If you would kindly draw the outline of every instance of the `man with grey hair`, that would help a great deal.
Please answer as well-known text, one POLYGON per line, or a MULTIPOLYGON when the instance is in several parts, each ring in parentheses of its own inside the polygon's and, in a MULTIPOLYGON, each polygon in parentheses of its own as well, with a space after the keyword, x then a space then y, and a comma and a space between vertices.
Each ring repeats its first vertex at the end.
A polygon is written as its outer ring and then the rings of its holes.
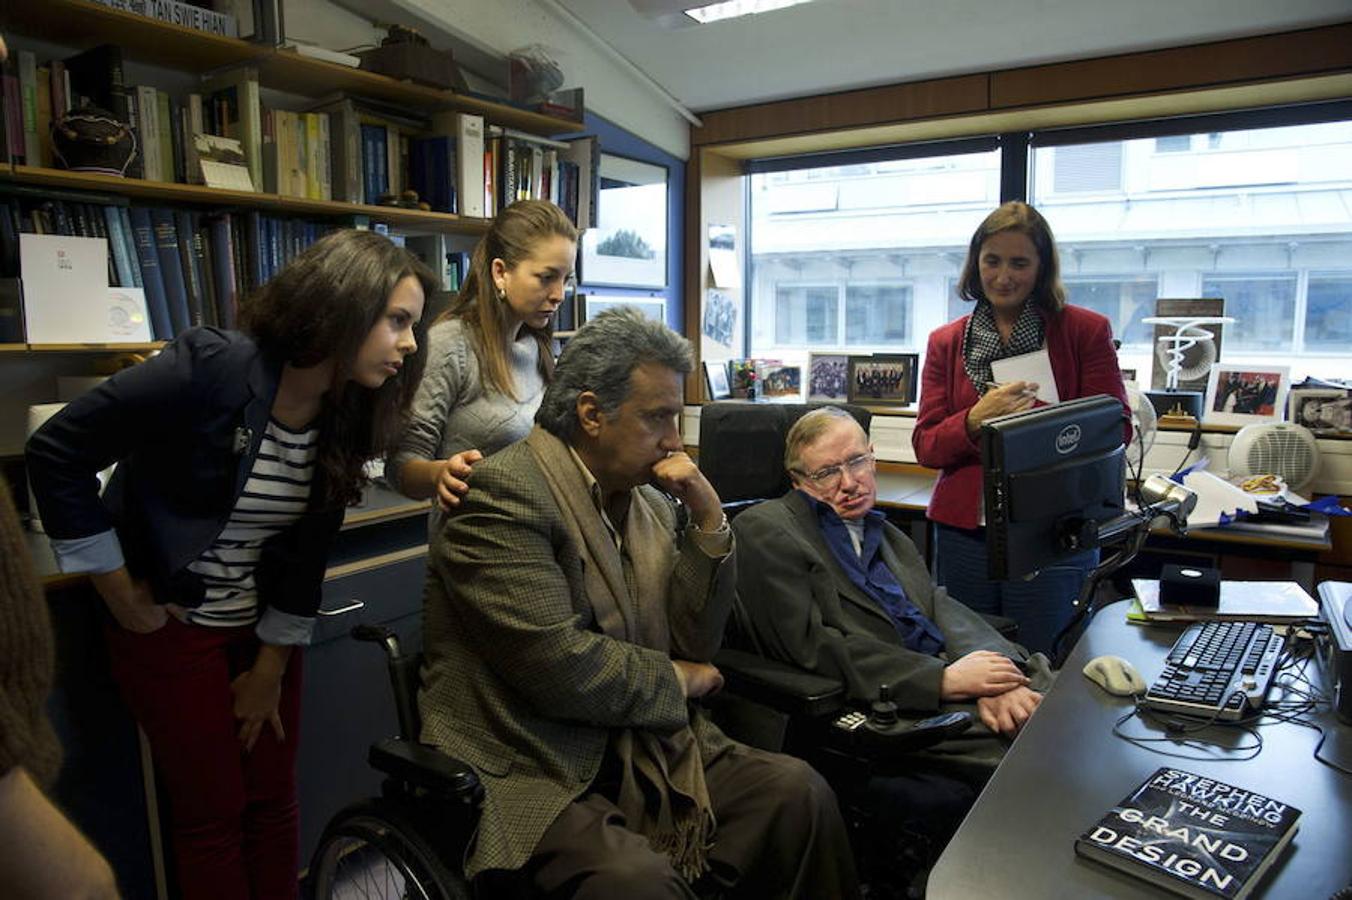
POLYGON ((476 465, 467 496, 432 545, 426 607, 422 739, 475 766, 486 792, 467 862, 468 875, 523 881, 550 897, 692 898, 697 890, 735 888, 738 896, 819 898, 857 895, 851 855, 833 793, 814 771, 797 760, 748 748, 726 738, 691 701, 719 689, 723 678, 709 661, 719 645, 735 584, 732 539, 716 493, 684 451, 677 424, 682 408, 682 378, 693 368, 688 341, 630 308, 596 316, 566 344, 529 436, 476 465))

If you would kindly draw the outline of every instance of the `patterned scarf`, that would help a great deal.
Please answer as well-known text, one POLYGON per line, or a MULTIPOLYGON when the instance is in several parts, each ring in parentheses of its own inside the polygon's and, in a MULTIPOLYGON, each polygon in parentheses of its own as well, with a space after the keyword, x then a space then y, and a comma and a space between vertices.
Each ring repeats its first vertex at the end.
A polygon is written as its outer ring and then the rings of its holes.
POLYGON ((996 325, 992 306, 989 300, 978 300, 965 331, 963 349, 965 369, 978 395, 983 397, 987 390, 987 384, 993 380, 991 365, 993 361, 1037 351, 1042 347, 1044 339, 1044 322, 1033 301, 1026 301, 1012 331, 1008 344, 1003 343, 996 325))
MULTIPOLYGON (((566 444, 536 425, 525 440, 536 459, 584 565, 585 590, 602 632, 610 637, 667 653, 670 643, 666 600, 672 568, 672 555, 661 550, 671 543, 672 532, 634 490, 623 522, 614 524, 623 533, 621 553, 593 503, 583 475, 566 444)), ((636 728, 612 729, 610 748, 619 762, 622 782, 616 803, 632 828, 645 836, 655 851, 667 855, 680 877, 692 882, 708 869, 707 853, 713 841, 716 824, 706 784, 699 742, 688 725, 667 735, 636 728)))

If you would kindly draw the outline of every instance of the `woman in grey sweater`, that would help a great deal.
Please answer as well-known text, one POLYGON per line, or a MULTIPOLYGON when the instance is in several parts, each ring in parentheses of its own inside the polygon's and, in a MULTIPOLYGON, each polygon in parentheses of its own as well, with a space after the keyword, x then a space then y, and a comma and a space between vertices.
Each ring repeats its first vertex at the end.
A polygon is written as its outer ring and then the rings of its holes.
POLYGON ((548 201, 524 200, 513 203, 498 214, 472 254, 470 269, 455 300, 429 331, 429 353, 424 377, 413 402, 410 421, 386 465, 386 478, 398 491, 414 499, 437 498, 430 525, 435 532, 443 514, 458 505, 473 463, 527 434, 553 369, 552 318, 574 276, 578 232, 562 210, 548 201))

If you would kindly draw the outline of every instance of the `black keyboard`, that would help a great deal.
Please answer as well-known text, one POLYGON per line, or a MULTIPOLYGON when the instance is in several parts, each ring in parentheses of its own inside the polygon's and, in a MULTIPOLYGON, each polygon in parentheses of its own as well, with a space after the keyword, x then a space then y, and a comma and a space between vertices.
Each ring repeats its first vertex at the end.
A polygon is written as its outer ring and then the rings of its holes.
POLYGON ((1261 709, 1274 677, 1283 642, 1270 625, 1252 622, 1227 621, 1196 623, 1189 625, 1176 641, 1167 658, 1164 670, 1147 691, 1144 703, 1148 707, 1162 711, 1219 720, 1237 720, 1261 709))

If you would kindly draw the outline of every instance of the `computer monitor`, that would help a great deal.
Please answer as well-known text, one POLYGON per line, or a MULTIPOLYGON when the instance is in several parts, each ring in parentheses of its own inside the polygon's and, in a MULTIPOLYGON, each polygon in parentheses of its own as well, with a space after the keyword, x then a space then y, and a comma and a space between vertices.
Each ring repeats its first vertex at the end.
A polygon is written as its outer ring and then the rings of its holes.
POLYGON ((1123 435, 1126 412, 1117 399, 1102 394, 992 419, 982 424, 980 439, 983 466, 988 578, 1006 581, 1036 572, 1067 556, 1098 545, 1098 526, 1121 516, 1125 507, 1125 450, 1123 435))

